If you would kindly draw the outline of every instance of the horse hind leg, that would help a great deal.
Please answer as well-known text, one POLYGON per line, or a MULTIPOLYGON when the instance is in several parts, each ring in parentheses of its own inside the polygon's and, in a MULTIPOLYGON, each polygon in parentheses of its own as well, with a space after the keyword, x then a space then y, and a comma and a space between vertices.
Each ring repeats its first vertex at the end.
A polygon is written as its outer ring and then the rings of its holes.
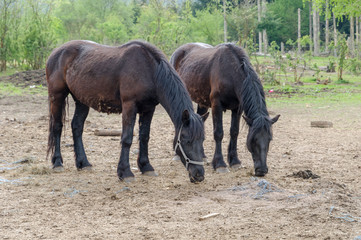
POLYGON ((154 170, 149 161, 148 154, 148 147, 151 121, 154 113, 155 108, 154 108, 150 110, 151 111, 141 113, 139 119, 139 153, 137 161, 138 166, 143 175, 150 176, 157 176, 157 174, 154 170))
POLYGON ((237 141, 239 133, 240 115, 237 109, 236 110, 232 110, 231 124, 230 133, 230 140, 228 148, 228 157, 227 157, 229 165, 234 169, 240 168, 241 166, 241 162, 238 157, 237 150, 237 141))
POLYGON ((75 110, 73 118, 71 123, 74 145, 75 159, 75 163, 78 170, 84 169, 91 168, 92 165, 89 162, 86 156, 83 144, 82 137, 84 127, 84 123, 88 115, 89 111, 89 107, 81 103, 74 98, 75 102, 75 110))
POLYGON ((53 170, 57 172, 63 171, 63 159, 61 154, 61 150, 60 146, 62 129, 65 118, 66 110, 65 112, 66 100, 65 102, 68 92, 64 90, 64 91, 57 94, 49 94, 49 125, 48 148, 48 156, 51 151, 52 156, 51 158, 53 170))

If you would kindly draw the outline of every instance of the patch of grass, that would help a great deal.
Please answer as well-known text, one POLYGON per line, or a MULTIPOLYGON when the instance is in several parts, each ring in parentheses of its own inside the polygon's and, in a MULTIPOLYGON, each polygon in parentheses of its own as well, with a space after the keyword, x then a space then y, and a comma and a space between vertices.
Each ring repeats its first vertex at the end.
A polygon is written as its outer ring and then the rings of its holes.
POLYGON ((22 88, 18 87, 11 83, 8 83, 0 82, 0 95, 5 95, 16 96, 23 95, 25 91, 24 88, 22 88))
POLYGON ((17 86, 11 83, 4 82, 0 82, 0 96, 14 96, 33 95, 37 95, 46 96, 47 94, 47 88, 41 85, 36 85, 28 87, 25 87, 17 86))
MULTIPOLYGON (((306 105, 309 107, 319 107, 324 106, 341 107, 345 105, 361 105, 361 88, 359 87, 347 85, 333 85, 307 85, 298 87, 294 87, 288 86, 289 87, 272 88, 273 92, 267 94, 266 100, 268 105, 302 105, 302 106, 306 105)), ((266 85, 265 89, 266 91, 269 89, 266 85)))
POLYGON ((20 70, 18 69, 9 69, 9 67, 6 71, 0 72, 0 77, 7 76, 14 74, 20 70))

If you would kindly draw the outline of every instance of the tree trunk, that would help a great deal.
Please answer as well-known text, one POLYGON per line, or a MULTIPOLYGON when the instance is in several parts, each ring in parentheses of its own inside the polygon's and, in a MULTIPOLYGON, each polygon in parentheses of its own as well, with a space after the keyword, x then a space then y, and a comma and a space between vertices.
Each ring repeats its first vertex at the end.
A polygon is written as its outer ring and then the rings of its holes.
POLYGON ((337 57, 337 35, 336 22, 335 15, 333 12, 332 16, 333 14, 333 25, 334 41, 334 56, 337 57))
POLYGON ((313 33, 312 22, 312 0, 310 0, 309 5, 309 29, 310 45, 310 51, 313 52, 313 36, 312 31, 313 33))
POLYGON ((301 55, 301 11, 299 7, 298 9, 298 36, 297 45, 298 51, 298 55, 301 55))
MULTIPOLYGON (((261 0, 257 0, 258 12, 258 23, 262 22, 261 21, 261 0)), ((258 34, 259 42, 259 53, 262 53, 262 33, 260 30, 258 34)))
POLYGON ((0 37, 0 54, 1 52, 0 59, 0 72, 5 71, 6 71, 7 59, 7 46, 5 42, 7 32, 8 28, 7 24, 8 12, 9 5, 12 3, 5 0, 3 2, 2 16, 3 14, 2 25, 3 23, 2 30, 2 34, 0 37))
POLYGON ((354 42, 354 17, 352 16, 350 16, 350 54, 353 58, 354 54, 355 47, 354 42))
POLYGON ((326 20, 325 33, 325 50, 328 54, 329 37, 329 11, 328 0, 326 0, 326 11, 325 16, 326 20))
MULTIPOLYGON (((266 54, 268 50, 268 42, 267 33, 265 29, 264 28, 263 33, 264 53, 266 54)), ((266 11, 266 0, 262 0, 262 13, 263 17, 265 17, 266 11)))
POLYGON ((313 38, 314 52, 314 56, 319 56, 319 36, 318 17, 319 16, 316 8, 317 7, 313 8, 313 38))
POLYGON ((268 50, 268 44, 267 33, 265 29, 263 31, 263 37, 264 49, 264 53, 267 54, 268 50))
POLYGON ((223 9, 224 25, 224 41, 226 44, 227 40, 227 29, 226 14, 226 0, 223 0, 223 9))

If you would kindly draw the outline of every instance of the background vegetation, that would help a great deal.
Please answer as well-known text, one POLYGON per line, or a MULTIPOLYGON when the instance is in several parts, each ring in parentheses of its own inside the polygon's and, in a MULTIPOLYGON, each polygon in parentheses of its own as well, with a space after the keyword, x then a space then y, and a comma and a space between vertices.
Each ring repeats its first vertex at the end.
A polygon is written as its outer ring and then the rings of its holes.
POLYGON ((42 69, 50 52, 56 47, 70 40, 77 39, 85 39, 108 45, 119 45, 133 39, 143 39, 156 45, 169 56, 179 46, 188 42, 203 42, 214 45, 224 42, 233 42, 246 48, 263 80, 269 85, 281 85, 288 82, 299 83, 311 80, 306 74, 311 72, 313 81, 322 81, 320 72, 337 72, 337 81, 343 81, 344 72, 358 77, 361 67, 361 36, 361 0, 228 0, 224 2, 220 0, 0 0, 0 74, 5 71, 42 69), (300 9, 300 31, 298 36, 298 9, 300 9), (322 61, 312 56, 323 56, 322 61), (262 34, 262 42, 258 39, 262 34), (321 66, 328 68, 319 70, 321 66))

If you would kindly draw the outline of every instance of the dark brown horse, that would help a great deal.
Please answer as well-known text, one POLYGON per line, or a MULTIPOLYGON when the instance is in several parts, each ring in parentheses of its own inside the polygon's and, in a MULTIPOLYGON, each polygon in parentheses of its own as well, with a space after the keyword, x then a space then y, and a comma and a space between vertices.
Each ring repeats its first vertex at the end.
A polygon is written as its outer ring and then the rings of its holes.
POLYGON ((241 163, 237 154, 237 139, 239 132, 239 126, 241 114, 244 113, 244 117, 249 127, 249 131, 247 139, 247 146, 252 155, 254 163, 255 173, 258 176, 264 176, 268 171, 266 160, 270 142, 272 138, 272 124, 278 120, 279 115, 271 119, 267 111, 264 93, 262 85, 247 56, 243 49, 232 44, 221 44, 214 47, 207 44, 199 43, 191 43, 179 47, 173 54, 171 58, 171 63, 179 74, 186 85, 191 97, 198 105, 197 114, 205 113, 211 106, 212 112, 214 137, 216 144, 215 152, 212 163, 214 169, 220 172, 227 172, 228 168, 223 158, 221 144, 223 138, 222 111, 231 110, 232 112, 230 134, 230 142, 228 148, 228 162, 231 167, 236 168, 240 167, 241 163))
POLYGON ((137 112, 139 116, 139 152, 137 163, 141 172, 146 175, 156 175, 148 157, 148 145, 151 122, 156 105, 160 103, 167 111, 175 127, 174 147, 187 169, 192 182, 201 182, 204 178, 204 171, 202 158, 204 135, 204 127, 203 122, 207 115, 202 118, 194 112, 190 97, 179 77, 167 60, 163 53, 151 44, 139 41, 133 41, 118 47, 105 46, 89 41, 70 41, 53 51, 47 62, 46 71, 49 99, 49 112, 50 116, 49 125, 48 154, 52 154, 53 169, 63 169, 63 161, 60 149, 60 140, 65 114, 66 99, 69 93, 75 101, 75 112, 71 124, 73 136, 76 168, 81 169, 91 167, 84 150, 82 139, 84 123, 89 111, 89 107, 101 112, 112 113, 122 113, 122 132, 121 143, 122 147, 117 172, 119 179, 129 181, 134 180, 134 175, 131 171, 129 163, 129 151, 132 143, 134 126, 137 112))

